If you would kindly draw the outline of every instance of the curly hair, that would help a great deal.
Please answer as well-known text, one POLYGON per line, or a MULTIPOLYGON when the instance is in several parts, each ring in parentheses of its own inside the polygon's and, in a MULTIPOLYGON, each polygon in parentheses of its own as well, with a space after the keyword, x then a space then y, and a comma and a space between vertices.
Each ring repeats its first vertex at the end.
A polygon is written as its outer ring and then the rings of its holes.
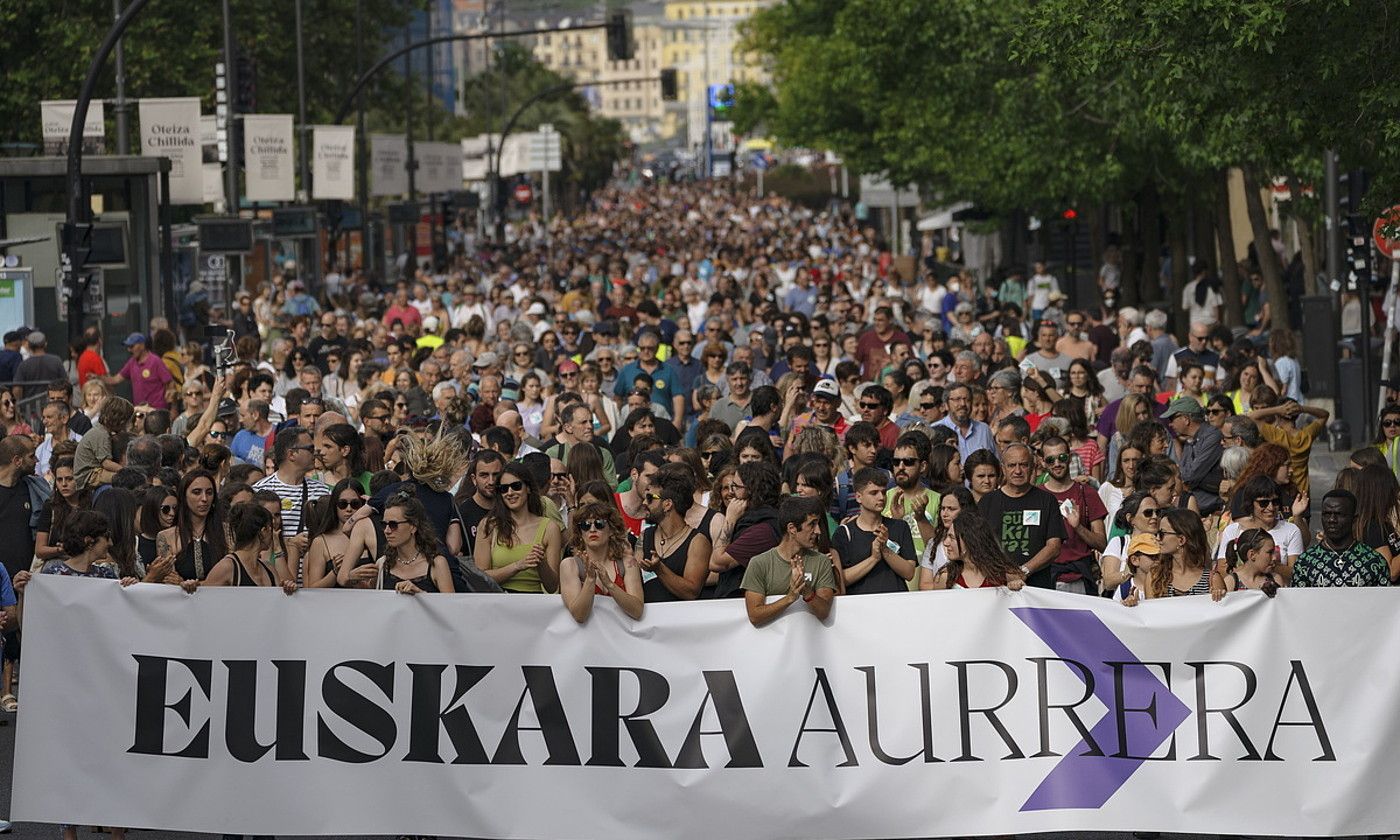
POLYGON ((1238 484, 1242 484, 1256 475, 1263 475, 1273 480, 1279 468, 1288 463, 1289 459, 1288 451, 1283 446, 1272 443, 1264 443, 1254 449, 1245 465, 1240 472, 1236 480, 1238 484))
POLYGON ((951 589, 965 566, 970 565, 982 573, 985 578, 1003 586, 1013 577, 1021 577, 1019 566, 1007 555, 984 518, 974 509, 963 509, 953 519, 952 530, 963 549, 961 559, 950 559, 946 572, 945 588, 951 589))
MULTIPOLYGON (((406 521, 415 528, 413 540, 414 548, 427 559, 431 568, 432 558, 439 553, 437 533, 421 501, 412 492, 402 491, 390 497, 386 502, 385 513, 394 508, 402 510, 406 521)), ((398 550, 386 542, 385 553, 384 575, 388 575, 399 560, 398 550)))
POLYGON ((816 424, 808 424, 789 440, 786 449, 787 456, 810 452, 824 456, 834 467, 837 473, 844 469, 846 457, 845 452, 835 432, 829 427, 816 424))
POLYGON ((583 556, 586 552, 582 522, 601 519, 607 521, 609 528, 607 548, 609 558, 621 562, 631 555, 631 545, 628 538, 628 533, 617 504, 598 501, 587 503, 571 512, 568 545, 575 556, 583 556))

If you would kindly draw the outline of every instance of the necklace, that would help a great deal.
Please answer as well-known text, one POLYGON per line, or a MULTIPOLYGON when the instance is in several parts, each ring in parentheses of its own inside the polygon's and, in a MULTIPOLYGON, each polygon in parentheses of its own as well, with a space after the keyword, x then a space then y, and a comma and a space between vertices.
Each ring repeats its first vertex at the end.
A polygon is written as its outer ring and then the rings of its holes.
MULTIPOLYGON (((658 548, 664 550, 665 546, 677 535, 674 533, 667 535, 662 533, 660 525, 655 528, 657 536, 657 542, 658 548)), ((683 524, 682 528, 676 533, 684 532, 691 530, 689 526, 683 524)))

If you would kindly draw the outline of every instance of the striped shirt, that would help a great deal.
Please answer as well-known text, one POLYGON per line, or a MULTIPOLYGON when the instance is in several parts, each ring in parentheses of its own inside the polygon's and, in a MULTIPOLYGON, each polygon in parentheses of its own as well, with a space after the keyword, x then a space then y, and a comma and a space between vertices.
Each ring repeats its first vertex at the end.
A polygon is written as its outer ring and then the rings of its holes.
POLYGON ((284 538, 294 536, 303 531, 303 509, 305 504, 318 498, 329 495, 330 489, 324 483, 308 478, 297 484, 286 484, 274 471, 254 485, 254 490, 272 490, 281 500, 281 533, 284 538))

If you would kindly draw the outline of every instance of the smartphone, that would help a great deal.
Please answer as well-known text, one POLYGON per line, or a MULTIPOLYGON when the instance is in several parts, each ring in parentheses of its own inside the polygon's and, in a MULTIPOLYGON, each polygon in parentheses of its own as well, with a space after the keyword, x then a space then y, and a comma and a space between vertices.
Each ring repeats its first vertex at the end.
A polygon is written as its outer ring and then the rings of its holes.
POLYGON ((1069 517, 1076 508, 1071 500, 1067 499, 1060 503, 1059 508, 1062 516, 1069 517))

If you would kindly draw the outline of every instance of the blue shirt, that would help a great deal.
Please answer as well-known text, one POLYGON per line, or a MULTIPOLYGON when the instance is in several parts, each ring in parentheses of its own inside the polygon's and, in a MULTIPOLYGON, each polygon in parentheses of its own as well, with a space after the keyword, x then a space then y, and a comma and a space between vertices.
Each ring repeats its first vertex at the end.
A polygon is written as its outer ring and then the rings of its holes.
MULTIPOLYGON (((650 372, 653 382, 651 397, 652 402, 665 408, 668 418, 673 408, 671 399, 678 394, 684 396, 685 392, 682 388, 676 370, 662 362, 655 371, 650 372)), ((634 380, 639 374, 645 373, 639 361, 630 363, 621 369, 613 390, 615 395, 624 399, 634 388, 634 380)))
POLYGON ((674 372, 677 379, 678 392, 686 396, 687 405, 686 410, 688 414, 696 412, 691 395, 695 384, 702 374, 703 366, 699 359, 692 356, 688 362, 681 362, 679 355, 673 355, 662 364, 674 372))
POLYGON ((966 434, 955 424, 950 416, 946 416, 933 425, 952 429, 955 433, 960 458, 964 460, 974 452, 984 449, 996 451, 993 435, 988 425, 979 421, 971 420, 969 429, 966 434))
POLYGON ((0 609, 17 605, 17 598, 13 588, 10 576, 8 572, 3 565, 0 565, 0 609))
POLYGON ((815 287, 809 285, 808 287, 794 286, 785 294, 784 305, 785 310, 801 312, 809 318, 813 317, 816 303, 817 291, 815 287))
POLYGON ((242 429, 234 435, 230 448, 231 454, 242 462, 257 467, 260 471, 265 468, 264 458, 270 453, 266 451, 266 436, 257 433, 246 429, 242 429))

